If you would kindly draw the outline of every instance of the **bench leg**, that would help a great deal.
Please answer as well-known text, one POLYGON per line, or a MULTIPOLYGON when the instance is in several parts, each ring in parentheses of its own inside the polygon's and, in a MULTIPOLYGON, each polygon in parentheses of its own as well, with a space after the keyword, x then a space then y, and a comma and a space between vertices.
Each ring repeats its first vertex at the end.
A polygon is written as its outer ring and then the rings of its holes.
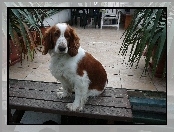
MULTIPOLYGON (((11 115, 10 123, 15 124, 20 124, 20 122, 25 112, 24 110, 16 110, 14 114, 12 115, 14 116, 11 115)), ((10 112, 11 114, 11 109, 10 112)), ((10 115, 9 116, 10 118, 10 115)))
POLYGON ((10 123, 14 122, 12 121, 13 119, 11 118, 13 118, 11 113, 11 109, 8 110, 9 119, 9 123, 10 123))
POLYGON ((109 120, 108 119, 107 124, 114 124, 114 120, 109 120))

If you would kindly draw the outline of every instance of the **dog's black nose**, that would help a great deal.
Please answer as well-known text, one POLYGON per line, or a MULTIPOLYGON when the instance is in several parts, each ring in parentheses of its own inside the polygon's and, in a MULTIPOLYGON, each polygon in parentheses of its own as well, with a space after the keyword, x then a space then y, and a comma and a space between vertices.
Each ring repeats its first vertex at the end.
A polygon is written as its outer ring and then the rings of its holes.
POLYGON ((60 47, 58 47, 61 52, 64 51, 65 51, 66 47, 58 46, 60 47))

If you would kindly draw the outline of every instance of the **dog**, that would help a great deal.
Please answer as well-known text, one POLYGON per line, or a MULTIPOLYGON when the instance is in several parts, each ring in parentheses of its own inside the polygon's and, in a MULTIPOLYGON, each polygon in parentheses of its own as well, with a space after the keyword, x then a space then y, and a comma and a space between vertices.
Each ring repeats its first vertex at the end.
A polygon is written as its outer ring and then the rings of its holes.
POLYGON ((43 44, 44 46, 43 55, 45 55, 49 53, 51 57, 50 64, 49 68, 51 73, 56 79, 60 81, 63 86, 63 92, 58 92, 57 94, 58 98, 62 98, 67 97, 72 95, 72 91, 74 90, 75 94, 75 99, 73 103, 69 103, 67 104, 67 108, 72 111, 83 110, 83 108, 88 99, 89 96, 97 96, 101 94, 104 90, 108 82, 107 75, 107 74, 102 64, 89 53, 84 50, 80 45, 80 39, 74 29, 69 25, 65 23, 59 23, 55 25, 50 27, 45 33, 44 37, 43 38, 43 44))

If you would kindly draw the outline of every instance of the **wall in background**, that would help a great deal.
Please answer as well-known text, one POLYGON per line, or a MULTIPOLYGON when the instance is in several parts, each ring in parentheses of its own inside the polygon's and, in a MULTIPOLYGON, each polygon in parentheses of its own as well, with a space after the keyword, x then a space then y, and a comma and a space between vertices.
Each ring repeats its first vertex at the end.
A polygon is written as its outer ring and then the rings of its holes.
POLYGON ((44 26, 52 26, 58 23, 63 22, 68 22, 71 18, 71 10, 70 9, 67 9, 63 10, 50 17, 45 19, 43 23, 44 23, 44 26))

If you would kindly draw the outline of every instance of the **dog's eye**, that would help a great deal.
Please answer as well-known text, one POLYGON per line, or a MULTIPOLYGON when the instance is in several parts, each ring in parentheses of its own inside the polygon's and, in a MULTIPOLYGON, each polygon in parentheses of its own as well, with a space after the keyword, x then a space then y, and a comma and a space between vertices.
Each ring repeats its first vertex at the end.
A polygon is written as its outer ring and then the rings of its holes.
POLYGON ((59 36, 59 33, 57 32, 54 33, 55 36, 59 36))
POLYGON ((69 39, 71 37, 69 35, 65 34, 65 38, 69 39))

